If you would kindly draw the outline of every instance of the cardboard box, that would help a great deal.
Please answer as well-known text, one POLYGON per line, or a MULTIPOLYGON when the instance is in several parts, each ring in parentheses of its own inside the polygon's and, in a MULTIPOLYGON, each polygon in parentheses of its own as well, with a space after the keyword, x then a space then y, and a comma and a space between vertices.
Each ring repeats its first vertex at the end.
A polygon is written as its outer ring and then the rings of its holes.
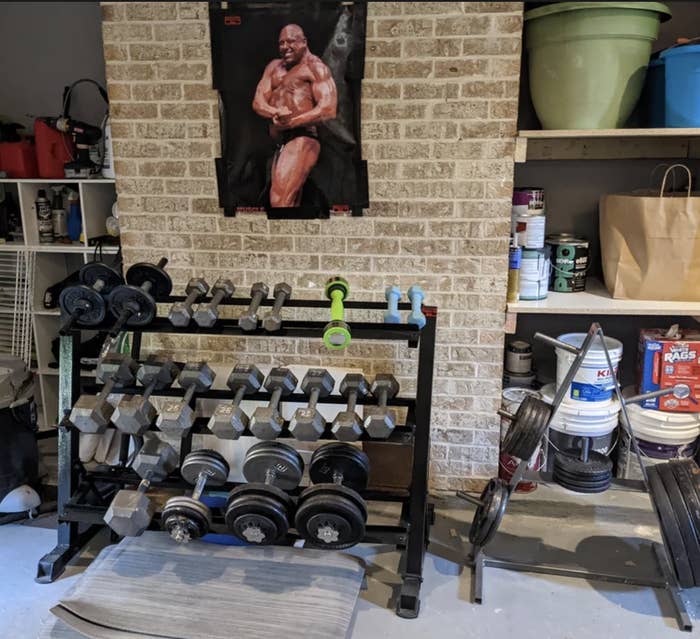
POLYGON ((640 333, 638 367, 638 378, 639 392, 644 393, 656 390, 670 388, 680 383, 687 384, 691 389, 691 397, 683 400, 677 399, 672 395, 646 400, 641 404, 643 408, 647 408, 671 412, 700 412, 700 338, 700 332, 683 329, 678 330, 672 337, 667 337, 668 331, 664 329, 642 329, 640 333))

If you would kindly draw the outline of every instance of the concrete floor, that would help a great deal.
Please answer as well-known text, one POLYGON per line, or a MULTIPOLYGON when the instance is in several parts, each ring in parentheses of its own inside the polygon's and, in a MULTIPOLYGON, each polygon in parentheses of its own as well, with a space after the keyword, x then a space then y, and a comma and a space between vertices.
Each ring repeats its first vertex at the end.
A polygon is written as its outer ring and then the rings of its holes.
MULTIPOLYGON (((467 638, 578 639, 617 637, 653 638, 680 637, 668 594, 652 589, 490 569, 486 569, 483 606, 470 603, 471 570, 464 566, 465 543, 471 518, 471 507, 455 498, 437 499, 438 517, 425 565, 420 618, 413 620, 399 619, 393 612, 398 583, 398 554, 391 548, 379 546, 357 546, 352 552, 366 561, 368 587, 360 595, 349 636, 411 639, 415 637, 467 638)), ((567 494, 559 489, 540 487, 534 494, 514 496, 490 553, 497 556, 558 563, 595 570, 653 577, 658 574, 648 541, 658 538, 655 520, 647 496, 612 490, 597 496, 567 494)), ((33 582, 38 557, 55 545, 55 531, 48 528, 15 524, 0 527, 0 637, 34 639, 52 604, 58 601, 89 561, 90 552, 76 561, 59 580, 46 586, 33 582)), ((700 588, 683 593, 692 617, 700 617, 700 588)))

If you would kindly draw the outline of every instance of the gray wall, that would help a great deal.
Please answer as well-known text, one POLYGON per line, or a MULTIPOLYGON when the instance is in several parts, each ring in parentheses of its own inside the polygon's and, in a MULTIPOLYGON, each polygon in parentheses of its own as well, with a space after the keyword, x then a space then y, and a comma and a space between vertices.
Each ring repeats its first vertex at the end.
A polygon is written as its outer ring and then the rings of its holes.
MULTIPOLYGON (((56 116, 61 112, 63 87, 82 77, 92 78, 104 86, 105 74, 101 28, 101 12, 98 2, 0 2, 0 119, 21 122, 28 127, 28 132, 33 132, 33 119, 37 116, 56 116)), ((104 114, 105 106, 95 87, 85 84, 77 88, 72 99, 71 114, 75 118, 99 125, 104 114)))

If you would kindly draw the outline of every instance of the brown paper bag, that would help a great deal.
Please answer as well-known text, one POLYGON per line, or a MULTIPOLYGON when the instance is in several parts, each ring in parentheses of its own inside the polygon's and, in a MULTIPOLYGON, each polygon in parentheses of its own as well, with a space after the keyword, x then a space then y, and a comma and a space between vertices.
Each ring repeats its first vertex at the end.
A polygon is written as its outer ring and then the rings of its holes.
POLYGON ((604 195, 600 202, 600 237, 603 272, 606 286, 613 298, 651 300, 700 301, 700 194, 691 192, 690 170, 683 165, 673 165, 665 172, 660 193, 650 192, 604 195), (664 194, 667 176, 677 166, 688 171, 689 181, 687 194, 664 194))

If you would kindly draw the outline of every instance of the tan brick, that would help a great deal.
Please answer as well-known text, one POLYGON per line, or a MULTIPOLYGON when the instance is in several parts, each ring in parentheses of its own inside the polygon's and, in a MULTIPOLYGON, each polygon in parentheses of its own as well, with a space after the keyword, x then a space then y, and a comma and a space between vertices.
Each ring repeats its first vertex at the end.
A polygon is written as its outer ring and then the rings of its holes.
POLYGON ((189 138, 202 138, 218 140, 219 136, 219 126, 218 122, 201 122, 197 123, 188 123, 186 127, 186 136, 189 138))
POLYGON ((164 187, 163 180, 157 179, 125 179, 121 178, 117 180, 117 190, 119 194, 135 194, 150 195, 162 193, 164 192, 164 187))
POLYGON ((127 61, 129 57, 128 45, 110 44, 105 44, 103 48, 104 56, 106 62, 121 61, 127 61))
POLYGON ((156 123, 139 123, 135 124, 135 135, 140 138, 164 139, 173 138, 184 138, 186 134, 186 130, 181 123, 175 123, 160 122, 156 123))
POLYGON ((186 60, 209 60, 211 56, 211 48, 208 42, 203 42, 194 44, 186 43, 182 44, 182 57, 186 60))
POLYGON ((424 104, 398 103, 396 104, 378 104, 376 107, 376 114, 378 119, 383 120, 406 119, 422 119, 425 117, 427 108, 424 104))
POLYGON ((434 77, 439 78, 457 78, 484 75, 488 73, 489 67, 489 61, 485 59, 458 59, 447 61, 439 60, 435 62, 434 77))
POLYGON ((125 15, 125 8, 123 3, 111 2, 103 2, 101 5, 102 22, 118 22, 123 20, 125 15))
POLYGON ((112 81, 151 80, 155 78, 155 70, 152 65, 148 64, 134 63, 110 63, 106 65, 106 76, 108 83, 112 81))
POLYGON ((400 125, 395 122, 370 122, 363 125, 362 130, 363 139, 373 139, 400 138, 400 125))
POLYGON ((187 168, 187 164, 183 161, 159 161, 155 162, 141 162, 139 169, 139 175, 151 177, 182 177, 186 174, 187 168))
POLYGON ((376 144, 376 156, 380 159, 411 159, 426 158, 430 156, 430 144, 421 142, 384 142, 376 144))
POLYGON ((519 54, 521 49, 521 38, 509 38, 505 37, 499 38, 490 37, 488 38, 468 38, 462 41, 462 55, 479 55, 488 56, 511 55, 519 54))
POLYGON ((129 103, 116 103, 110 106, 110 112, 111 116, 114 120, 127 119, 151 119, 157 117, 157 106, 153 104, 133 102, 129 103))
POLYGON ((186 80, 193 81, 204 80, 208 74, 208 68, 206 64, 202 63, 172 62, 161 62, 155 64, 157 76, 160 80, 186 80))
POLYGON ((432 112, 434 119, 479 119, 486 118, 488 113, 488 103, 483 101, 465 100, 437 104, 433 106, 432 112))
POLYGON ((165 157, 174 158, 212 158, 212 143, 203 141, 177 141, 175 142, 165 142, 163 148, 165 157))
POLYGON ((116 157, 133 158, 156 158, 161 156, 162 152, 161 146, 157 143, 153 142, 130 141, 114 140, 114 152, 116 157))
POLYGON ((465 15, 467 16, 453 16, 445 18, 440 18, 436 19, 435 34, 439 36, 474 35, 488 33, 491 26, 491 18, 488 16, 465 15))
POLYGON ((165 189, 166 193, 176 195, 180 194, 197 195, 209 194, 215 192, 216 186, 215 181, 202 179, 191 179, 187 180, 182 180, 168 181, 165 185, 165 189))
POLYGON ((395 255, 399 250, 399 240, 383 238, 378 237, 376 238, 349 238, 347 242, 347 251, 350 255, 361 254, 377 255, 381 254, 388 255, 395 255))
POLYGON ((401 85, 397 83, 376 82, 368 81, 363 81, 362 86, 362 99, 398 99, 401 95, 401 85))
POLYGON ((400 253, 412 255, 430 256, 451 253, 453 249, 451 240, 429 239, 401 239, 400 253))
POLYGON ((216 172, 215 165, 213 160, 203 160, 201 161, 192 161, 188 162, 189 175, 192 177, 216 177, 216 172))
POLYGON ((507 77, 512 78, 517 78, 520 74, 520 60, 516 58, 494 58, 490 60, 490 69, 489 73, 491 77, 502 79, 507 77))
POLYGON ((415 82, 417 83, 405 84, 403 87, 403 98, 408 100, 423 99, 449 99, 458 97, 459 93, 459 87, 456 83, 434 82, 415 82))
POLYGON ((404 19, 378 20, 376 23, 376 35, 381 38, 394 37, 425 37, 432 36, 434 32, 434 20, 427 18, 418 18, 414 19, 404 19))
POLYGON ((137 44, 131 44, 129 47, 129 53, 132 60, 139 61, 180 60, 180 50, 179 46, 175 45, 137 44))
POLYGON ((147 84, 135 84, 132 88, 132 95, 135 100, 150 101, 159 101, 178 100, 182 98, 182 88, 180 84, 172 83, 151 83, 147 84))
POLYGON ((514 119, 507 121, 491 121, 487 120, 481 121, 472 121, 461 123, 459 129, 461 138, 491 138, 514 137, 517 132, 517 127, 514 119))
POLYGON ((366 42, 366 55, 372 58, 398 58, 401 54, 401 42, 397 40, 390 40, 368 39, 366 42))
POLYGON ((102 25, 104 43, 119 43, 145 41, 150 41, 153 37, 152 27, 148 24, 138 24, 116 23, 107 22, 102 25))
POLYGON ((184 98, 185 100, 196 101, 213 101, 217 100, 217 92, 208 84, 203 83, 201 84, 183 84, 184 98))
POLYGON ((113 139, 125 138, 132 137, 133 133, 133 125, 129 122, 123 122, 111 121, 111 131, 113 139))
POLYGON ((115 158, 114 164, 116 173, 117 171, 120 176, 138 176, 139 174, 138 164, 136 161, 130 160, 119 159, 115 158))
POLYGON ((513 119, 517 118, 518 106, 518 100, 494 100, 489 102, 489 117, 497 119, 513 119))
MULTIPOLYGON (((205 214, 220 213, 219 204, 217 198, 193 198, 192 203, 192 213, 201 213, 205 214)), ((239 226, 242 226, 239 219, 239 226)))
POLYGON ((127 83, 119 84, 121 83, 110 83, 108 86, 108 94, 110 102, 127 101, 131 98, 131 85, 127 83))
MULTIPOLYGON (((486 81, 474 80, 461 85, 461 94, 463 97, 476 98, 497 98, 506 96, 506 86, 504 81, 486 81)), ((511 91, 511 95, 514 93, 511 91)))
POLYGON ((441 179, 448 179, 454 177, 455 171, 455 163, 451 162, 414 162, 403 164, 401 173, 401 177, 407 179, 430 179, 434 178, 441 179))
POLYGON ((189 199, 185 197, 167 197, 159 196, 157 197, 144 197, 142 205, 145 212, 154 213, 167 213, 188 212, 190 207, 189 199))
POLYGON ((521 15, 504 15, 494 17, 493 25, 493 29, 496 33, 503 34, 518 34, 522 31, 523 23, 521 15))
POLYGON ((442 14, 442 15, 454 13, 458 14, 463 11, 462 5, 466 3, 458 2, 401 2, 394 4, 399 4, 404 14, 414 15, 427 14, 442 14))
POLYGON ((489 1, 487 2, 464 2, 463 4, 465 13, 497 13, 504 12, 508 13, 515 12, 522 12, 522 2, 495 2, 489 1))
POLYGON ((178 23, 174 24, 155 24, 154 31, 155 40, 160 41, 175 41, 179 42, 192 41, 197 42, 205 39, 207 32, 206 24, 202 23, 178 23))
POLYGON ((456 57, 460 55, 461 51, 461 40, 457 38, 450 39, 446 38, 438 38, 434 39, 423 39, 407 40, 404 44, 404 55, 408 57, 456 57))
POLYGON ((205 2, 178 2, 178 15, 180 19, 187 20, 208 20, 208 4, 205 2))
POLYGON ((416 138, 419 139, 432 139, 437 140, 457 138, 459 131, 457 124, 452 122, 431 122, 427 123, 419 122, 408 122, 404 124, 404 137, 408 139, 416 138))
POLYGON ((377 64, 377 77, 382 79, 395 78, 428 78, 432 73, 432 62, 422 61, 413 61, 409 62, 381 62, 377 64))
POLYGON ((209 105, 205 103, 170 103, 170 104, 160 104, 160 116, 165 119, 179 120, 200 119, 207 119, 209 116, 209 105))
POLYGON ((145 21, 149 22, 153 21, 174 20, 178 17, 175 4, 171 2, 149 2, 145 3, 135 2, 127 2, 125 7, 126 11, 126 19, 133 21, 145 21))

